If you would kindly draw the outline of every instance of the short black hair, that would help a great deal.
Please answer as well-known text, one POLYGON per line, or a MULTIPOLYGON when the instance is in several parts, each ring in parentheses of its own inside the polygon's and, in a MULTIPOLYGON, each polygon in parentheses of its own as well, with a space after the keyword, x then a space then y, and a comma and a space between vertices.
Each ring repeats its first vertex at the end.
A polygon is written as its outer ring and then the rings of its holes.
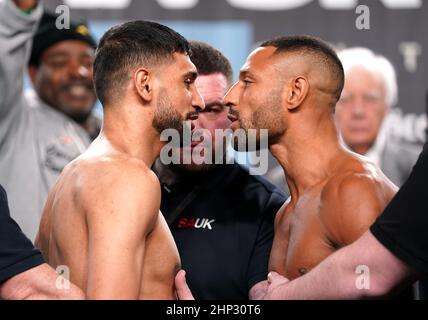
POLYGON ((193 63, 196 67, 199 75, 209 75, 215 73, 220 73, 224 75, 229 83, 231 83, 233 79, 233 73, 231 65, 229 61, 220 51, 208 44, 200 41, 196 41, 192 40, 190 43, 191 53, 190 58, 193 63))
POLYGON ((154 66, 173 58, 173 53, 182 53, 190 56, 190 49, 188 41, 178 33, 168 27, 155 22, 138 20, 124 23, 110 28, 103 36, 96 51, 94 66, 94 80, 95 90, 98 97, 102 104, 106 103, 112 96, 112 92, 121 92, 123 86, 130 78, 130 70, 138 66, 154 66))
POLYGON ((317 58, 318 62, 323 64, 331 73, 332 77, 337 80, 337 86, 335 92, 337 100, 339 99, 344 85, 344 70, 342 64, 335 51, 331 46, 321 39, 315 37, 303 35, 297 36, 281 36, 264 42, 259 46, 263 47, 272 46, 276 48, 275 54, 287 52, 302 52, 307 53, 317 58))

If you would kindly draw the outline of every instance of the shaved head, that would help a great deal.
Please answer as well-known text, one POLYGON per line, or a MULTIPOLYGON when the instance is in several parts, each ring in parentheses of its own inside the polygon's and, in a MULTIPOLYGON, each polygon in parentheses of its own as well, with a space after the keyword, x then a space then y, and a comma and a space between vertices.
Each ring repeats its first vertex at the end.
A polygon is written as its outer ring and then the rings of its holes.
POLYGON ((283 54, 287 56, 289 62, 287 70, 291 73, 302 73, 311 78, 311 85, 322 92, 332 95, 334 104, 339 100, 344 83, 344 73, 342 65, 336 53, 327 43, 320 39, 308 36, 283 36, 262 43, 260 47, 272 47, 276 48, 273 55, 283 54))

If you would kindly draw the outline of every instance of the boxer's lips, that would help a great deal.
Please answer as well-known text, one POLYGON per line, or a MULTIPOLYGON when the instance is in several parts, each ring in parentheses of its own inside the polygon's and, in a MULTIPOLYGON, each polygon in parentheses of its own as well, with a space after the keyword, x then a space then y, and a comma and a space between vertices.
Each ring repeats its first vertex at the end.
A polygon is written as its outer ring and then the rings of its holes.
POLYGON ((228 118, 232 123, 238 120, 238 117, 235 115, 229 113, 227 116, 228 118))

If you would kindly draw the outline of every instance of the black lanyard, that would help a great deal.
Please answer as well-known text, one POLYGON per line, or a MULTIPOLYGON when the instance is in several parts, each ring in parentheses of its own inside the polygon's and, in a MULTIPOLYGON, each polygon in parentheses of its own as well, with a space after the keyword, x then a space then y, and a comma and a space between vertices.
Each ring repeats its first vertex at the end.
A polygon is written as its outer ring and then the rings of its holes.
POLYGON ((203 183, 195 185, 193 188, 176 207, 173 211, 169 214, 165 218, 169 226, 171 227, 173 222, 175 221, 182 212, 191 202, 195 200, 197 196, 201 194, 201 192, 210 188, 213 190, 216 185, 221 182, 226 175, 223 170, 228 170, 225 166, 224 168, 218 168, 217 175, 213 177, 212 175, 207 178, 203 183))
POLYGON ((202 189, 202 185, 196 185, 191 191, 177 206, 166 218, 167 224, 171 227, 173 222, 174 222, 183 210, 196 198, 202 189))

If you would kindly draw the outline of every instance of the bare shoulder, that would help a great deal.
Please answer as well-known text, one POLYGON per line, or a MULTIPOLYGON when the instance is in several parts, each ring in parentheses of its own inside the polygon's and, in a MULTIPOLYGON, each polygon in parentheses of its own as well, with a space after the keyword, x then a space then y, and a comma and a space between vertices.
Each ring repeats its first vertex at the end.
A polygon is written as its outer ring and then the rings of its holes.
POLYGON ((321 202, 320 217, 329 232, 337 242, 344 244, 349 244, 365 232, 381 213, 397 191, 396 186, 386 178, 379 168, 372 163, 363 159, 355 158, 350 158, 346 165, 340 170, 333 174, 324 187, 321 194, 321 202))
POLYGON ((340 200, 338 204, 345 203, 354 199, 370 199, 376 202, 389 202, 398 189, 383 173, 374 163, 363 157, 349 157, 348 162, 333 174, 323 188, 322 199, 326 201, 330 200, 335 201, 340 200))
POLYGON ((124 214, 149 215, 153 217, 157 215, 159 210, 161 193, 159 181, 153 172, 140 160, 133 158, 125 158, 109 157, 86 158, 81 159, 74 169, 75 173, 74 182, 78 189, 77 197, 83 208, 86 213, 95 215, 99 211, 110 212, 120 214, 124 214))
POLYGON ((87 185, 86 191, 97 190, 101 188, 108 192, 108 189, 140 187, 149 189, 153 191, 160 190, 158 179, 154 173, 144 163, 144 162, 134 158, 121 158, 105 157, 82 159, 78 169, 83 173, 81 177, 83 182, 87 185))

